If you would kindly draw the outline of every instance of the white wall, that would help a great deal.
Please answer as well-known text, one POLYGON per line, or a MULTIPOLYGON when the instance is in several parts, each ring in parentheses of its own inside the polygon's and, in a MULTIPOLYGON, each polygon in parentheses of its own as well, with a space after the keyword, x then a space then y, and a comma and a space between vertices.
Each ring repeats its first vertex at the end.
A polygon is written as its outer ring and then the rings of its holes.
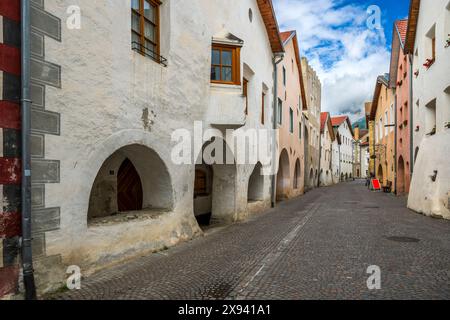
POLYGON ((450 190, 450 129, 446 127, 446 123, 450 122, 450 48, 444 48, 450 33, 450 0, 421 0, 413 60, 413 71, 419 70, 419 77, 413 76, 413 90, 414 130, 418 127, 413 136, 414 154, 419 150, 415 163, 408 203, 409 208, 428 215, 434 215, 450 219, 450 211, 447 203, 450 190), (431 46, 430 31, 434 29, 436 40, 436 62, 427 70, 423 65, 426 59, 431 57, 431 46), (431 105, 435 100, 435 116, 427 106, 431 105), (432 130, 434 119, 436 124, 436 134, 428 135, 432 130), (437 171, 437 177, 434 183, 430 177, 434 175, 434 171, 437 171))
POLYGON ((348 126, 347 122, 343 122, 339 127, 338 131, 341 137, 342 144, 340 148, 341 156, 341 174, 346 175, 347 173, 348 179, 352 175, 353 177, 353 143, 354 139, 350 129, 348 126))
MULTIPOLYGON (((131 50, 131 35, 130 0, 110 2, 106 1, 79 0, 78 4, 82 9, 82 28, 76 31, 62 27, 62 42, 58 43, 50 39, 46 41, 47 59, 62 66, 62 90, 47 89, 46 97, 48 109, 61 113, 61 136, 45 136, 48 159, 61 159, 61 183, 46 186, 46 205, 61 207, 61 230, 45 234, 48 255, 61 254, 64 264, 76 264, 88 270, 131 256, 173 245, 200 232, 193 213, 193 185, 195 173, 195 165, 177 165, 171 162, 171 134, 176 129, 184 128, 192 132, 194 121, 203 121, 205 129, 209 127, 218 100, 225 95, 230 101, 242 101, 242 88, 210 85, 211 40, 213 36, 225 30, 244 40, 241 56, 241 71, 244 63, 252 68, 254 90, 250 90, 249 103, 250 114, 244 128, 258 127, 262 83, 272 92, 272 54, 266 31, 255 0, 228 0, 229 5, 223 6, 223 0, 161 1, 161 54, 169 60, 167 68, 131 50), (89 228, 87 224, 87 216, 90 193, 95 177, 106 159, 117 150, 131 144, 137 144, 154 150, 165 165, 171 180, 172 210, 156 219, 89 228), (248 18, 249 7, 253 12, 253 23, 248 18)), ((247 210, 247 183, 255 165, 239 165, 234 181, 235 187, 229 204, 233 220, 244 218, 247 210)), ((65 20, 67 0, 45 1, 47 11, 65 20)), ((272 95, 268 94, 267 119, 271 119, 272 95)), ((265 198, 269 200, 269 178, 265 177, 265 198)), ((240 107, 238 102, 229 107, 240 107)), ((213 205, 218 206, 217 198, 213 205)), ((266 121, 269 128, 271 121, 266 121)))
POLYGON ((321 135, 321 163, 320 167, 321 175, 320 177, 321 185, 328 186, 333 183, 332 162, 332 142, 329 130, 326 124, 324 131, 321 135))

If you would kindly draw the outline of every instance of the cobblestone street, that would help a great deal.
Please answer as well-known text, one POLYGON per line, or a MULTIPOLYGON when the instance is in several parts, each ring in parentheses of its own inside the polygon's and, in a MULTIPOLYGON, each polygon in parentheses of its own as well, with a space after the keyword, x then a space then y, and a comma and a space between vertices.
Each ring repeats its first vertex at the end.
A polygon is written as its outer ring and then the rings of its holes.
POLYGON ((381 193, 371 193, 364 186, 364 182, 352 182, 314 190, 299 198, 280 204, 277 208, 255 216, 249 221, 207 231, 205 236, 160 253, 153 254, 97 273, 82 280, 82 290, 67 292, 58 297, 62 299, 450 299, 450 221, 433 219, 412 212, 405 208, 405 200, 381 193), (381 270, 381 290, 368 290, 366 282, 369 276, 366 271, 369 265, 378 265, 381 270))

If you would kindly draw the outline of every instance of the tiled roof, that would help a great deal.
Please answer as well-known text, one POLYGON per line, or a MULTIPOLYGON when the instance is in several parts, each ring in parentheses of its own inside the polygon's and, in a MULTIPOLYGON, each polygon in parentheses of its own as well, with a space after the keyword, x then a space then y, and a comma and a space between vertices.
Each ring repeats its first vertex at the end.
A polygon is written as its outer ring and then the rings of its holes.
POLYGON ((288 31, 284 32, 281 32, 280 35, 282 42, 285 43, 294 33, 295 35, 295 31, 288 31))
POLYGON ((397 29, 401 40, 403 46, 404 44, 406 39, 408 24, 408 19, 405 19, 401 20, 397 20, 395 23, 397 29))
POLYGON ((279 29, 274 9, 273 5, 272 0, 257 0, 257 3, 265 25, 269 38, 273 53, 284 52, 284 50, 280 36, 279 29))
POLYGON ((321 127, 320 131, 323 132, 325 127, 326 123, 329 113, 327 112, 322 112, 321 115, 321 127))
POLYGON ((331 120, 333 127, 339 126, 344 122, 347 120, 348 116, 339 116, 335 117, 332 117, 331 120))

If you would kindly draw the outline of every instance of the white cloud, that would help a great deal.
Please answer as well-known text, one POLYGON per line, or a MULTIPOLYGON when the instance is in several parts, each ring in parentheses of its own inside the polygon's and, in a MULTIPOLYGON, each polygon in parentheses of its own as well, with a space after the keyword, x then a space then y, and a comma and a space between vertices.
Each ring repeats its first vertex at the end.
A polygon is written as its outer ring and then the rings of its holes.
POLYGON ((342 0, 273 0, 281 30, 297 30, 302 53, 308 58, 313 68, 317 71, 322 83, 322 110, 331 112, 333 114, 348 113, 353 114, 363 111, 364 103, 372 99, 376 79, 378 75, 388 72, 390 54, 386 48, 386 41, 383 30, 369 29, 366 23, 368 17, 367 8, 356 5, 345 5, 342 0))

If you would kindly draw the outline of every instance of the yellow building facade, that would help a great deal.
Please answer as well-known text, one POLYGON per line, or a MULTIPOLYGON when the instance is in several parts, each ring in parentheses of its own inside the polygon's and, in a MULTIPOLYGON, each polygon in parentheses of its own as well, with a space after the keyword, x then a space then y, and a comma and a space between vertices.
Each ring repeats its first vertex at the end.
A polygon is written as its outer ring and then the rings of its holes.
POLYGON ((370 137, 370 150, 371 154, 370 171, 375 174, 376 178, 379 179, 383 186, 392 186, 392 192, 395 192, 395 180, 396 176, 395 155, 395 94, 393 89, 389 88, 389 75, 378 76, 374 95, 370 110, 369 121, 370 137))

